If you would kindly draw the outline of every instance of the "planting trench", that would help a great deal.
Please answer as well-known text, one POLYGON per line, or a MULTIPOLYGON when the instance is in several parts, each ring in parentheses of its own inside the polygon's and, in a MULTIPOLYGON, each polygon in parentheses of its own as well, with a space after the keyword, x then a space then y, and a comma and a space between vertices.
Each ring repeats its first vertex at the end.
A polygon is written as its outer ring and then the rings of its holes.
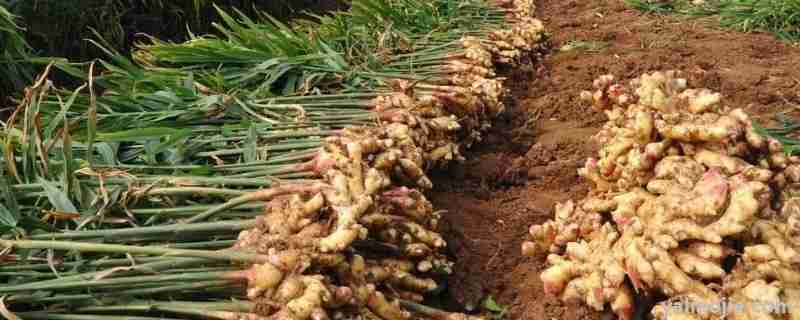
POLYGON ((449 293, 462 307, 477 306, 488 295, 510 309, 509 319, 598 319, 608 317, 581 305, 566 305, 543 293, 539 272, 545 267, 543 255, 533 258, 522 257, 520 247, 531 224, 543 222, 552 216, 553 205, 557 202, 584 197, 589 187, 588 183, 577 175, 577 168, 598 148, 588 140, 604 124, 604 115, 592 112, 579 98, 580 91, 590 89, 592 80, 601 75, 611 73, 622 79, 630 79, 650 71, 677 69, 687 72, 691 86, 708 88, 722 93, 731 107, 742 107, 762 124, 778 112, 794 112, 800 104, 800 49, 781 42, 766 34, 744 34, 715 28, 712 22, 685 20, 674 17, 647 16, 626 7, 622 0, 598 1, 570 1, 545 0, 537 2, 537 17, 543 20, 551 35, 552 51, 542 64, 516 73, 512 79, 512 99, 506 115, 496 121, 495 126, 485 140, 466 155, 469 160, 432 176, 436 187, 429 197, 436 207, 447 210, 444 226, 450 251, 457 258, 456 273, 449 282, 449 293), (598 51, 559 50, 568 43, 592 43, 606 45, 598 51))

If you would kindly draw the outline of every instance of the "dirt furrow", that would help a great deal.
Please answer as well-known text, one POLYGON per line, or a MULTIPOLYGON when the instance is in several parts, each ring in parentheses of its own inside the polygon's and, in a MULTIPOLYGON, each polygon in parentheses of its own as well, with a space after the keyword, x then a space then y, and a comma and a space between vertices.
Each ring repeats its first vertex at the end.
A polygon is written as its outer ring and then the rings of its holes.
POLYGON ((590 87, 593 79, 600 75, 609 73, 629 79, 649 71, 679 69, 687 72, 692 85, 706 87, 724 94, 732 107, 741 107, 765 121, 777 112, 797 110, 800 102, 800 49, 779 41, 767 34, 745 34, 715 28, 713 22, 686 20, 682 18, 644 15, 625 6, 622 0, 595 1, 543 0, 538 3, 538 16, 544 21, 552 35, 552 51, 542 64, 527 71, 518 71, 511 83, 515 85, 507 114, 495 127, 485 141, 467 157, 471 160, 438 173, 435 177, 436 191, 429 196, 435 207, 447 210, 445 226, 451 253, 457 257, 456 273, 449 286, 450 293, 459 304, 477 306, 488 294, 510 309, 509 319, 600 319, 603 315, 578 305, 564 305, 556 299, 544 296, 538 272, 544 268, 544 257, 528 258, 520 256, 519 249, 530 224, 543 222, 550 216, 555 202, 581 197, 588 191, 588 185, 576 172, 582 161, 597 150, 589 139, 603 123, 604 116, 592 113, 578 98, 579 92, 590 87))

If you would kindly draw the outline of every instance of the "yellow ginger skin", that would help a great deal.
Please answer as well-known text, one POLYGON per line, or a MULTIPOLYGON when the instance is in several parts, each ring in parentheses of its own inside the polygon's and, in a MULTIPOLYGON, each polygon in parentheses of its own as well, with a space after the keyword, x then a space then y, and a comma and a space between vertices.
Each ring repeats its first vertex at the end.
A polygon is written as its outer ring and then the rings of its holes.
POLYGON ((752 230, 753 234, 761 240, 764 244, 769 247, 771 251, 770 260, 776 259, 788 265, 795 265, 800 264, 800 248, 796 242, 791 238, 786 236, 791 234, 792 230, 790 230, 788 224, 768 221, 758 221, 753 225, 752 230))
MULTIPOLYGON (((773 320, 784 319, 800 319, 800 307, 798 303, 800 297, 798 289, 799 283, 796 274, 796 270, 789 270, 780 266, 779 262, 774 260, 766 263, 745 258, 739 262, 725 279, 722 291, 737 305, 737 309, 730 313, 729 317, 742 320, 761 319, 773 320)), ((753 253, 753 249, 744 248, 748 252, 753 253)))
MULTIPOLYGON (((589 158, 577 173, 592 183, 593 188, 585 199, 556 204, 554 219, 530 228, 531 241, 523 242, 522 253, 531 256, 546 252, 549 267, 540 274, 546 291, 566 301, 580 301, 597 310, 609 308, 621 319, 631 319, 634 307, 631 292, 648 295, 657 293, 673 300, 682 299, 698 304, 711 305, 728 298, 755 303, 776 299, 783 301, 798 297, 800 258, 800 202, 782 190, 800 185, 800 159, 784 155, 779 142, 758 135, 744 110, 725 108, 722 95, 704 88, 694 88, 676 71, 648 73, 623 85, 612 75, 601 76, 593 82, 594 91, 581 92, 581 98, 591 104, 593 110, 607 114, 608 121, 593 139, 603 144, 595 158, 589 158), (739 260, 733 271, 725 267, 731 258, 739 260)), ((761 315, 749 309, 728 317, 735 319, 800 319, 800 309, 795 301, 787 310, 787 316, 761 315)), ((668 319, 721 319, 721 315, 671 312, 668 319)), ((650 310, 655 319, 664 319, 669 305, 659 305, 650 310)))
POLYGON ((523 243, 523 251, 527 254, 532 254, 538 251, 547 252, 558 253, 562 252, 566 244, 577 240, 581 235, 589 233, 599 228, 601 220, 600 215, 594 214, 588 214, 581 208, 576 209, 575 205, 571 200, 563 204, 557 204, 555 210, 556 212, 554 221, 549 221, 542 225, 532 225, 529 231, 534 240, 533 242, 527 242, 523 243))
POLYGON ((598 230, 591 242, 570 242, 567 246, 565 253, 568 259, 554 253, 548 256, 548 261, 553 267, 547 269, 541 275, 546 293, 559 295, 563 301, 581 301, 597 310, 602 310, 605 304, 610 304, 613 311, 621 315, 630 315, 633 307, 633 299, 631 290, 623 284, 625 273, 622 265, 612 256, 608 254, 619 235, 610 224, 605 224, 598 230))

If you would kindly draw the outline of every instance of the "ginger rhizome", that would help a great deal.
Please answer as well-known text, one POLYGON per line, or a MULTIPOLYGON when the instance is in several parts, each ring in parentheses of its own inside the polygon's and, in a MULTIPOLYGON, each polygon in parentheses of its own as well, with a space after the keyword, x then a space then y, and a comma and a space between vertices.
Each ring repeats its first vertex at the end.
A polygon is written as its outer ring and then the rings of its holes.
MULTIPOLYGON (((744 110, 725 107, 721 94, 705 89, 692 89, 677 71, 647 73, 626 84, 618 82, 611 74, 594 80, 594 91, 585 91, 580 96, 597 112, 604 112, 609 120, 593 138, 601 147, 596 158, 589 158, 577 172, 593 185, 587 198, 556 205, 554 219, 530 228, 532 240, 524 243, 522 249, 527 256, 546 252, 549 266, 541 275, 545 291, 567 301, 579 301, 597 310, 611 309, 620 319, 633 319, 634 294, 668 298, 650 311, 658 319, 721 319, 722 313, 673 312, 669 304, 678 301, 695 305, 715 305, 726 299, 741 303, 785 303, 797 298, 800 243, 797 239, 798 207, 789 196, 775 197, 799 181, 800 159, 785 155, 779 141, 758 134, 744 110)), ((753 309, 734 314, 735 319, 783 319, 783 315, 758 314, 753 309)), ((800 317, 800 311, 795 302, 787 311, 793 317, 800 317)))
MULTIPOLYGON (((266 213, 255 228, 241 232, 235 248, 270 256, 270 261, 252 267, 247 273, 249 298, 258 303, 258 314, 273 319, 412 319, 412 312, 400 302, 422 302, 425 295, 439 288, 439 279, 450 272, 452 264, 443 253, 447 243, 437 231, 440 215, 419 190, 433 187, 425 172, 434 166, 463 158, 460 153, 462 146, 478 141, 492 119, 504 111, 502 79, 495 78, 494 71, 496 63, 517 63, 510 52, 516 52, 514 57, 534 51, 542 38, 542 22, 527 17, 518 19, 511 30, 498 33, 490 42, 469 37, 462 38, 463 52, 452 56, 445 66, 448 81, 441 83, 426 83, 396 80, 389 83, 392 93, 371 100, 380 122, 380 126, 344 128, 337 136, 329 138, 313 159, 301 165, 322 177, 320 182, 284 185, 241 197, 223 207, 228 208, 250 201, 268 201, 266 213)), ((463 314, 438 314, 438 318, 473 319, 463 314)), ((531 1, 516 1, 530 5, 531 1)))

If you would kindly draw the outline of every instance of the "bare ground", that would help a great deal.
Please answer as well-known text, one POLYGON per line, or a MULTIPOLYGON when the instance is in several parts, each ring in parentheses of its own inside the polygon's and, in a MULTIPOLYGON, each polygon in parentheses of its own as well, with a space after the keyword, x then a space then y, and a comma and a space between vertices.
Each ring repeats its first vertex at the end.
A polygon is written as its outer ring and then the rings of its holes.
POLYGON ((515 84, 507 115, 500 121, 481 145, 470 152, 469 161, 438 173, 435 178, 436 190, 430 196, 436 207, 448 210, 444 229, 452 253, 458 260, 455 277, 450 282, 450 294, 461 305, 478 305, 488 294, 510 309, 510 319, 600 319, 608 316, 577 305, 565 305, 543 293, 539 272, 545 267, 544 256, 529 258, 520 255, 520 244, 525 239, 529 225, 542 222, 552 215, 552 208, 556 202, 584 197, 588 189, 587 183, 576 175, 577 167, 598 148, 588 141, 604 122, 604 116, 592 113, 578 98, 579 91, 589 89, 593 79, 603 74, 611 73, 622 79, 630 79, 646 72, 673 69, 683 70, 688 74, 690 85, 706 87, 724 94, 728 105, 743 108, 763 121, 777 112, 796 110, 800 102, 800 50, 767 34, 745 34, 716 28, 712 22, 646 15, 625 7, 622 0, 590 1, 568 0, 539 0, 538 17, 544 21, 550 33, 553 50, 547 58, 529 72, 519 72, 511 82, 515 84), (598 52, 582 50, 562 51, 558 49, 572 41, 594 41, 608 46, 598 52))

